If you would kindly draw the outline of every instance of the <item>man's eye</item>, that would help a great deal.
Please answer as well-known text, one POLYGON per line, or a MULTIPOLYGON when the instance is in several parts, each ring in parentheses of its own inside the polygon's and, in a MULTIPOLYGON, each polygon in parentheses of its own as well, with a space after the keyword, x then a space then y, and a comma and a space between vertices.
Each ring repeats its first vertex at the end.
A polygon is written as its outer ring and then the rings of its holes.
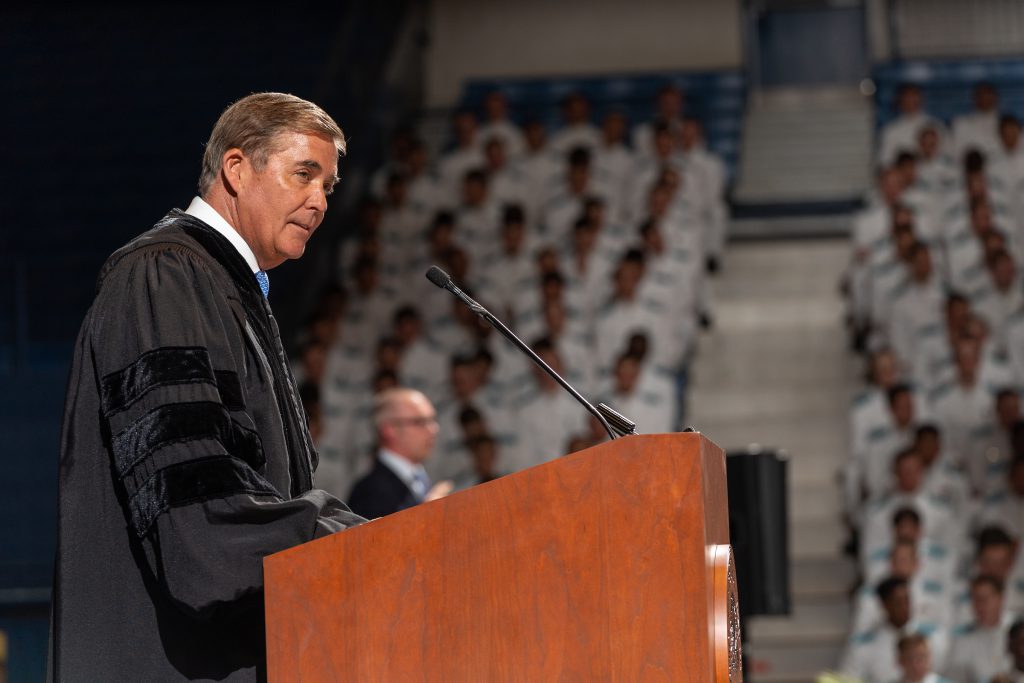
POLYGON ((324 190, 326 195, 330 195, 334 193, 334 188, 333 184, 325 184, 324 186, 324 190))
POLYGON ((310 174, 309 172, 304 170, 300 170, 295 173, 300 177, 306 182, 308 182, 310 178, 310 174))

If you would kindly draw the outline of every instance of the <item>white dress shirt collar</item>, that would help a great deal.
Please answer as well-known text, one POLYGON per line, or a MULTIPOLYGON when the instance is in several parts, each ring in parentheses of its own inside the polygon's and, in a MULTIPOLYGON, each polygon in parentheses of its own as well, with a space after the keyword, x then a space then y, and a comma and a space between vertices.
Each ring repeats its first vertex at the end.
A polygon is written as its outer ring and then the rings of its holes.
POLYGON ((197 196, 192 201, 185 213, 202 221, 214 229, 230 242, 244 259, 254 273, 261 269, 251 248, 234 228, 211 206, 201 198, 197 196))
POLYGON ((416 477, 426 472, 422 465, 413 463, 400 455, 386 448, 380 448, 379 453, 380 461, 391 470, 413 491, 422 498, 425 495, 425 491, 418 491, 421 487, 416 477))

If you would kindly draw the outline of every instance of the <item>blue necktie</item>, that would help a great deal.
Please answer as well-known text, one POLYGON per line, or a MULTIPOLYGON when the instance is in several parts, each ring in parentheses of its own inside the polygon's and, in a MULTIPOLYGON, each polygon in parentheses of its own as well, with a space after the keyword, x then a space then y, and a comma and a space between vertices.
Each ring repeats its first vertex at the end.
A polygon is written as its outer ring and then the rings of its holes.
POLYGON ((256 279, 265 298, 269 297, 269 291, 270 287, 269 282, 269 278, 266 272, 262 270, 259 270, 254 273, 256 279))
POLYGON ((420 470, 414 475, 414 479, 420 489, 417 493, 419 499, 423 501, 430 490, 431 482, 429 477, 425 471, 420 470))

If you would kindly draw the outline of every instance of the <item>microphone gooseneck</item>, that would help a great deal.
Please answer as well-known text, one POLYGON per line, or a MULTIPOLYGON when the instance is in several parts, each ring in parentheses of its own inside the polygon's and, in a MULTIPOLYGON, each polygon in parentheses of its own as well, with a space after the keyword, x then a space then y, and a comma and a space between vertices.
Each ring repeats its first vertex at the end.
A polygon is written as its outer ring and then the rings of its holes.
POLYGON ((440 288, 448 290, 475 313, 489 323, 514 345, 529 357, 582 405, 591 414, 599 421, 613 440, 622 435, 635 434, 636 424, 602 404, 605 412, 595 407, 553 369, 507 327, 484 307, 462 291, 445 271, 436 266, 432 266, 425 274, 428 280, 440 288), (605 411, 617 418, 616 430, 609 423, 605 411))

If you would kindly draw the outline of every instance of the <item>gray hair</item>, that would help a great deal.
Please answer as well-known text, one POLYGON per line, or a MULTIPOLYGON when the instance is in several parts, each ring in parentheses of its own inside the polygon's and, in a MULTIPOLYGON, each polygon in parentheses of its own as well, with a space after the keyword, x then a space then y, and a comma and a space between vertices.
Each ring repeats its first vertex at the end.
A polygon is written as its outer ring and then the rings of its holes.
POLYGON ((230 105, 220 116, 205 147, 198 187, 200 196, 205 196, 212 186, 221 170, 223 156, 229 149, 238 148, 250 158, 257 172, 265 166, 270 156, 278 150, 275 144, 277 136, 282 133, 300 133, 325 137, 333 141, 339 155, 346 154, 346 142, 344 134, 336 122, 318 105, 290 94, 268 92, 249 95, 230 105))

